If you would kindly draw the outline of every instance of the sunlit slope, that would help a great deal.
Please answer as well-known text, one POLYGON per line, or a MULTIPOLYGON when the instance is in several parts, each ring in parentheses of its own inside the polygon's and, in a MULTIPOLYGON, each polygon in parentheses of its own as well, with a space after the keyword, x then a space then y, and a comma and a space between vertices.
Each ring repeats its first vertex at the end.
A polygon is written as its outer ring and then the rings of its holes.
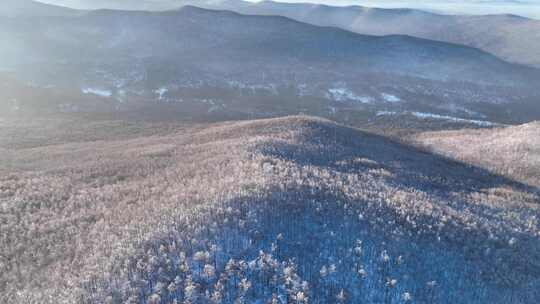
POLYGON ((432 151, 476 165, 521 181, 540 186, 540 122, 532 122, 523 125, 485 130, 466 130, 435 132, 427 132, 414 137, 413 140, 432 151))

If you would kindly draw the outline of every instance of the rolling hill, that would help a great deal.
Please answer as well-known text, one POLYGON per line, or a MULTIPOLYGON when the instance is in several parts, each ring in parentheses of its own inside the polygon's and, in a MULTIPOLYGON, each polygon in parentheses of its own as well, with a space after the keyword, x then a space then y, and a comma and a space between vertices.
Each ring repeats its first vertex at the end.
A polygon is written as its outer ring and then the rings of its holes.
MULTIPOLYGON (((77 127, 89 130, 87 140, 80 136, 75 140, 26 144, 34 132, 27 128, 11 128, 23 145, 0 141, 0 293, 4 303, 125 303, 188 301, 194 303, 247 301, 306 301, 317 303, 367 301, 389 303, 414 300, 435 303, 536 303, 540 283, 538 206, 539 194, 516 182, 366 133, 314 117, 295 117, 193 126, 161 133, 113 137, 108 133, 95 133, 97 125, 77 127)), ((48 138, 69 138, 70 129, 61 126, 48 129, 48 138)), ((3 130, 13 122, 2 120, 3 130)), ((29 125, 41 129, 38 119, 29 125)))
POLYGON ((427 132, 414 136, 412 140, 431 151, 465 162, 488 169, 492 171, 535 186, 540 188, 540 122, 532 122, 523 125, 485 130, 472 130, 468 129, 452 131, 436 132, 427 132))

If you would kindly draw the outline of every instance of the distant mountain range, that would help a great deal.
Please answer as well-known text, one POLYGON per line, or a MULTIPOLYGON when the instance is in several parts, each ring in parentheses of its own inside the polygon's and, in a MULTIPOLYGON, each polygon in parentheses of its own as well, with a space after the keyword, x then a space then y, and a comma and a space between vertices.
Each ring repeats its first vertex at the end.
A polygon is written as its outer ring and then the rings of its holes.
POLYGON ((321 26, 334 26, 358 33, 374 35, 387 35, 400 34, 472 46, 489 52, 503 59, 517 63, 540 66, 540 20, 530 19, 513 15, 486 15, 482 16, 442 15, 411 9, 382 9, 357 6, 339 7, 305 3, 281 3, 269 1, 254 3, 239 1, 226 1, 217 3, 213 1, 186 1, 191 4, 209 8, 227 9, 247 14, 274 15, 285 16, 300 21, 321 26))
POLYGON ((6 20, 1 33, 6 35, 10 44, 8 48, 15 52, 15 64, 25 65, 40 64, 58 66, 63 63, 74 65, 108 65, 121 72, 120 62, 129 62, 127 68, 145 61, 163 62, 169 66, 177 66, 176 73, 182 68, 194 69, 210 78, 238 74, 253 80, 254 73, 261 77, 266 68, 269 77, 288 71, 300 78, 323 77, 338 80, 342 77, 348 78, 355 74, 372 72, 415 76, 436 80, 468 81, 480 83, 520 85, 539 80, 540 71, 509 64, 487 53, 463 46, 426 40, 405 36, 392 36, 378 37, 355 34, 334 28, 315 27, 278 16, 247 16, 224 11, 213 11, 188 6, 179 10, 157 13, 101 10, 93 11, 76 18, 42 18, 6 20))
MULTIPOLYGON (((334 27, 318 27, 280 16, 258 16, 186 6, 178 10, 159 12, 101 10, 93 11, 67 11, 65 16, 35 15, 31 19, 29 14, 15 18, 0 18, 0 68, 12 72, 17 78, 34 86, 78 88, 84 93, 117 100, 124 106, 134 101, 151 100, 177 103, 192 99, 205 104, 208 112, 235 111, 264 114, 291 114, 305 111, 319 115, 321 111, 330 114, 343 109, 365 107, 433 112, 455 113, 476 119, 525 120, 540 115, 537 103, 539 94, 536 89, 540 83, 540 70, 509 63, 476 48, 401 35, 381 36, 360 35, 334 27)), ((59 8, 43 6, 52 12, 59 8)))
POLYGON ((508 61, 540 67, 540 20, 530 19, 513 15, 492 15, 476 16, 454 15, 441 15, 414 9, 384 9, 356 6, 336 7, 324 5, 305 3, 288 3, 265 1, 255 3, 239 0, 187 0, 137 1, 122 0, 108 1, 93 1, 79 0, 77 1, 56 1, 60 4, 76 6, 92 9, 103 8, 145 10, 162 10, 175 9, 182 6, 189 5, 212 9, 229 10, 245 14, 270 15, 278 15, 319 26, 332 26, 337 27, 361 34, 376 35, 393 35, 397 34, 466 45, 484 50, 508 61))

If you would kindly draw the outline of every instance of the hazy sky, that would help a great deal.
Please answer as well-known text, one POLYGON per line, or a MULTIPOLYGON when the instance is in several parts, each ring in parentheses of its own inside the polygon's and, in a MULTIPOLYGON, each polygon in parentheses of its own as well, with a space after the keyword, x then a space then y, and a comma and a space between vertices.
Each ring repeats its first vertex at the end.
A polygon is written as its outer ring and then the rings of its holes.
POLYGON ((285 2, 313 2, 334 5, 358 5, 389 8, 416 8, 444 13, 477 14, 515 14, 540 19, 540 0, 448 0, 275 0, 285 2))

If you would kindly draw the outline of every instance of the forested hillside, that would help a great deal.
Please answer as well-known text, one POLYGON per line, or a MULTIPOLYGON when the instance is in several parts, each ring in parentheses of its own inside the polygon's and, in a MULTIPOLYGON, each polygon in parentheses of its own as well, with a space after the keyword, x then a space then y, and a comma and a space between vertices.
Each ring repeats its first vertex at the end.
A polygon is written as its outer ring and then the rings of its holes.
MULTIPOLYGON (((433 155, 361 131, 316 118, 299 116, 276 119, 212 124, 176 129, 157 128, 154 135, 128 130, 129 138, 103 133, 70 142, 66 129, 50 128, 48 137, 62 139, 55 143, 3 144, 0 150, 0 288, 3 303, 172 303, 253 303, 257 301, 277 303, 353 303, 361 301, 387 303, 534 303, 539 296, 539 193, 510 180, 433 155)), ((23 141, 34 133, 27 130, 18 134, 12 128, 11 135, 23 141)))

